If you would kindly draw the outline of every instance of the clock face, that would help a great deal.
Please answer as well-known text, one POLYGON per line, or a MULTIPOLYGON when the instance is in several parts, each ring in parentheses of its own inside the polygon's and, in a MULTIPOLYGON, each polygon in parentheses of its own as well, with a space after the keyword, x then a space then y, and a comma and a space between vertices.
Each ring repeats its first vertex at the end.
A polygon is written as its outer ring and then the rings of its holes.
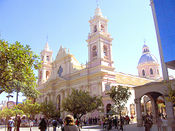
POLYGON ((60 66, 58 70, 58 74, 60 78, 62 76, 63 68, 60 66))

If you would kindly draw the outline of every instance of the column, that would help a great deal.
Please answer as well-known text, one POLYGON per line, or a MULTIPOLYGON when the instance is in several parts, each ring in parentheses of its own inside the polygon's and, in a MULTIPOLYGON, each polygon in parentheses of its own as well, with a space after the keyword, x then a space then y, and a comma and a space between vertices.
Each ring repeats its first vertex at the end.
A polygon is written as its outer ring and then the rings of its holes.
POLYGON ((168 131, 175 131, 171 128, 175 128, 175 118, 173 110, 173 105, 170 101, 169 103, 165 98, 166 111, 168 123, 168 131))
POLYGON ((156 99, 151 99, 152 109, 153 113, 152 111, 153 119, 153 124, 156 124, 157 123, 158 111, 158 107, 156 101, 156 99))
POLYGON ((141 111, 141 98, 137 98, 134 100, 136 105, 137 119, 137 125, 138 127, 143 126, 142 123, 143 123, 141 111))

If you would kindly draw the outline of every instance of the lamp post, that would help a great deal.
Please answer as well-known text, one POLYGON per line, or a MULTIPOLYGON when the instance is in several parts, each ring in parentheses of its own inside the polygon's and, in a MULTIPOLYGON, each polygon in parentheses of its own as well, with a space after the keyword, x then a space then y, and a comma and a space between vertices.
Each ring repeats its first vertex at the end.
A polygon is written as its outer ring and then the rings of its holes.
POLYGON ((16 106, 18 103, 18 98, 20 90, 19 82, 17 83, 16 96, 16 106))

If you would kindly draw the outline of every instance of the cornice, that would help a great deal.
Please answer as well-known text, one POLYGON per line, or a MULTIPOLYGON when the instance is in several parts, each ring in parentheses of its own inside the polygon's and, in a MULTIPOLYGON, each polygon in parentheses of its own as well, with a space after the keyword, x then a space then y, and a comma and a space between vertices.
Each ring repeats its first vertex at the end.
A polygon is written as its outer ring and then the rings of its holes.
POLYGON ((110 42, 114 39, 112 38, 111 38, 109 34, 104 33, 100 32, 96 32, 98 33, 92 34, 89 35, 87 40, 86 40, 88 43, 95 40, 96 39, 97 39, 101 38, 102 40, 102 38, 109 41, 110 42))
POLYGON ((109 20, 104 17, 99 16, 96 16, 92 17, 89 21, 89 23, 94 23, 95 20, 96 22, 100 20, 99 19, 103 21, 108 22, 109 20))

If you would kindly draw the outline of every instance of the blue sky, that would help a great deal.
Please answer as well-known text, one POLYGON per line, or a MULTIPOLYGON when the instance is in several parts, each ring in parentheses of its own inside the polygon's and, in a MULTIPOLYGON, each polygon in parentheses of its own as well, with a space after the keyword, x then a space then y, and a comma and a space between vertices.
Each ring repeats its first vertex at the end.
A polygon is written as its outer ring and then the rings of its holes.
MULTIPOLYGON (((70 53, 74 55, 80 63, 85 64, 88 59, 87 37, 90 30, 89 24, 88 22, 94 15, 95 8, 97 7, 96 0, 0 0, 0 27, 1 39, 11 42, 20 41, 23 45, 28 44, 35 53, 39 54, 44 47, 48 36, 48 42, 50 47, 53 51, 54 60, 61 45, 66 48, 70 48, 70 53)), ((114 64, 117 72, 124 72, 122 73, 137 75, 137 65, 140 58, 142 54, 142 47, 146 39, 146 43, 150 48, 151 53, 156 56, 156 57, 160 63, 155 30, 154 25, 151 8, 149 5, 151 0, 100 0, 100 7, 104 16, 105 16, 109 19, 108 26, 108 30, 112 37, 114 39, 112 43, 113 57, 114 64)), ((0 101, 2 100, 0 97, 0 101)))

